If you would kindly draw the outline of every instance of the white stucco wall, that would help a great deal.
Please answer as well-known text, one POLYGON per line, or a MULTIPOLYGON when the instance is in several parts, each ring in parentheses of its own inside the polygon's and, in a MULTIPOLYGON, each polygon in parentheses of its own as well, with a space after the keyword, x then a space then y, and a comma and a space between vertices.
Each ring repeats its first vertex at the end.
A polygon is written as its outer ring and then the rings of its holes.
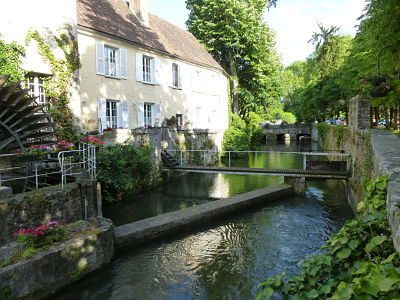
POLYGON ((227 79, 221 70, 203 67, 179 59, 175 59, 163 54, 145 49, 139 46, 92 31, 82 28, 78 28, 78 38, 82 67, 80 71, 80 91, 82 107, 82 119, 86 130, 96 130, 98 116, 97 99, 102 98, 117 100, 127 100, 129 111, 129 127, 134 128, 138 127, 136 102, 159 103, 161 106, 161 119, 168 118, 176 114, 182 114, 186 127, 193 128, 209 129, 213 131, 222 132, 228 127, 228 108, 227 79), (96 42, 127 50, 128 72, 128 79, 116 79, 96 74, 96 42), (136 53, 141 53, 160 59, 160 85, 142 83, 136 80, 136 53), (181 64, 182 89, 171 88, 169 83, 173 73, 169 68, 172 61, 181 64))

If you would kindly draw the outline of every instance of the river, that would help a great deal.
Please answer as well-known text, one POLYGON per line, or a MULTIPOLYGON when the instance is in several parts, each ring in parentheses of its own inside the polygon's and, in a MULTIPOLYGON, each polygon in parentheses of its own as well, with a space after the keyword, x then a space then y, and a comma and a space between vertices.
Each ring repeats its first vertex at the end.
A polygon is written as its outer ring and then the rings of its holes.
MULTIPOLYGON (((236 299, 254 299, 257 292, 257 285, 268 276, 284 272, 296 274, 300 270, 298 262, 307 256, 316 253, 325 240, 338 231, 346 220, 353 217, 351 209, 346 200, 344 187, 340 182, 329 181, 325 182, 307 182, 307 188, 304 197, 296 196, 288 197, 260 208, 227 218, 197 230, 144 246, 117 253, 112 263, 100 270, 93 273, 56 295, 56 299, 69 300, 91 299, 96 300, 114 299, 165 300, 207 299, 211 300, 236 299)), ((246 175, 188 174, 169 181, 153 191, 106 208, 104 214, 119 225, 171 211, 188 207, 283 182, 283 177, 246 175)), ((231 165, 240 166, 276 168, 302 168, 302 156, 293 154, 258 154, 234 161, 231 165)), ((262 150, 299 151, 299 145, 293 144, 279 143, 262 147, 262 150)))

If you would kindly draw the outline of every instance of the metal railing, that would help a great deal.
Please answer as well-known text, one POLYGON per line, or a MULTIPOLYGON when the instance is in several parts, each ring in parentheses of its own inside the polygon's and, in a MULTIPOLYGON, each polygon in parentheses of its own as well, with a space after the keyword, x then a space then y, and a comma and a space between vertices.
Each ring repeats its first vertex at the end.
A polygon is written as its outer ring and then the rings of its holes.
MULTIPOLYGON (((58 152, 56 161, 49 161, 46 159, 30 161, 23 166, 15 166, 3 168, 0 168, 0 186, 6 182, 18 181, 25 180, 25 181, 34 180, 34 186, 36 190, 40 187, 39 179, 54 175, 59 174, 62 187, 63 189, 69 176, 86 175, 92 179, 96 178, 96 147, 92 145, 80 142, 78 150, 70 150, 58 152), (48 168, 55 170, 56 171, 47 171, 48 168), (25 172, 25 176, 21 174, 25 172)), ((0 159, 5 158, 16 159, 22 155, 16 152, 15 154, 4 154, 0 155, 0 159)))
POLYGON ((314 156, 319 157, 338 157, 346 160, 347 166, 347 171, 349 171, 350 164, 351 154, 347 153, 319 152, 305 152, 281 151, 227 151, 205 150, 168 150, 168 152, 176 153, 175 158, 179 163, 182 167, 187 161, 187 159, 185 156, 185 152, 190 153, 198 153, 202 154, 202 161, 205 166, 207 162, 207 153, 209 158, 211 158, 213 153, 217 157, 227 157, 228 163, 228 167, 231 167, 231 162, 234 157, 234 154, 254 154, 256 159, 258 154, 295 154, 303 156, 303 169, 306 169, 307 165, 307 159, 314 156))

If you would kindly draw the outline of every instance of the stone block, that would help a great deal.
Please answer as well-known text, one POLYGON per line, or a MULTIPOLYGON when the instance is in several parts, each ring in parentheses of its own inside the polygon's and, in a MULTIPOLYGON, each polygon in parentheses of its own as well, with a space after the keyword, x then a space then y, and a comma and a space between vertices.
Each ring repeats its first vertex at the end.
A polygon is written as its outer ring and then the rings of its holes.
MULTIPOLYGON (((30 258, 12 265, 0 268, 0 299, 3 299, 2 291, 7 291, 7 299, 29 299, 33 300, 46 298, 52 295, 58 290, 76 281, 85 275, 98 269, 102 266, 110 262, 114 252, 114 246, 111 220, 100 218, 94 218, 82 223, 82 226, 86 226, 88 230, 74 238, 52 248, 38 253, 30 258)), ((2 253, 6 253, 8 249, 5 249, 2 253)))
POLYGON ((0 186, 0 203, 1 203, 3 199, 3 203, 7 200, 13 196, 13 192, 12 188, 3 186, 0 186))
POLYGON ((351 130, 355 130, 370 129, 370 101, 364 97, 358 95, 350 99, 349 104, 349 122, 351 130))

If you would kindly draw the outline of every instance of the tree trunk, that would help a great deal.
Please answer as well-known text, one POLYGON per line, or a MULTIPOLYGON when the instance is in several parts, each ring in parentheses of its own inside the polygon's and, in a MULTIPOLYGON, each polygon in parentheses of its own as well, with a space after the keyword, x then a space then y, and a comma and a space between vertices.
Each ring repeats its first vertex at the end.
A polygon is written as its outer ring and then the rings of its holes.
POLYGON ((231 95, 232 103, 231 109, 234 114, 238 114, 239 112, 239 101, 238 96, 237 89, 239 85, 238 78, 235 61, 232 57, 232 53, 229 53, 229 59, 230 87, 230 91, 231 95))

